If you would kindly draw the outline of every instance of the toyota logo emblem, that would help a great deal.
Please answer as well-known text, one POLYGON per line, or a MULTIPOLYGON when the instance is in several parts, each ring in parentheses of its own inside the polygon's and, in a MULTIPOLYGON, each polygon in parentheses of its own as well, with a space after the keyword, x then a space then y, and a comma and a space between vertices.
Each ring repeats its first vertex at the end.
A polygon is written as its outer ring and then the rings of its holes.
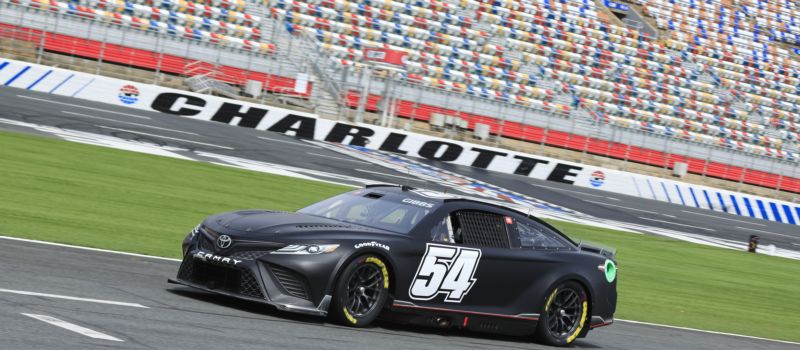
POLYGON ((217 242, 217 246, 222 249, 225 249, 231 246, 232 242, 232 238, 227 235, 222 235, 218 237, 217 242))

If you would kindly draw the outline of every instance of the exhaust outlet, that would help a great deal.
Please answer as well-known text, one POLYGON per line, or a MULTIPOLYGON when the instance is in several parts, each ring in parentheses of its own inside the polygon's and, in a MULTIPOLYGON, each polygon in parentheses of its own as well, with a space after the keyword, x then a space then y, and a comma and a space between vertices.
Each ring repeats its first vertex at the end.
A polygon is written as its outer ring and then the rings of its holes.
POLYGON ((452 324, 451 323, 450 318, 446 317, 441 317, 441 316, 435 318, 435 322, 438 326, 443 328, 448 327, 452 324))

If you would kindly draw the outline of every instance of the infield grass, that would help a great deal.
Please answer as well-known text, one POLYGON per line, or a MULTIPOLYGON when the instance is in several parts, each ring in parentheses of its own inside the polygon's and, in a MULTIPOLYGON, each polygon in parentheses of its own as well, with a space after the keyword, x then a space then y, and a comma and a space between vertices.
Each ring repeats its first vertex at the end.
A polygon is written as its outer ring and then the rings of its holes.
MULTIPOLYGON (((0 132, 0 235, 5 235, 167 257, 179 257, 181 240, 187 232, 209 214, 243 208, 262 208, 293 210, 334 194, 346 191, 346 187, 195 162, 136 153, 16 133, 0 132)), ((617 248, 620 268, 618 318, 628 319, 787 340, 800 341, 800 303, 796 300, 800 292, 800 261, 772 257, 698 245, 665 238, 641 235, 562 222, 552 223, 574 238, 593 240, 617 248)))

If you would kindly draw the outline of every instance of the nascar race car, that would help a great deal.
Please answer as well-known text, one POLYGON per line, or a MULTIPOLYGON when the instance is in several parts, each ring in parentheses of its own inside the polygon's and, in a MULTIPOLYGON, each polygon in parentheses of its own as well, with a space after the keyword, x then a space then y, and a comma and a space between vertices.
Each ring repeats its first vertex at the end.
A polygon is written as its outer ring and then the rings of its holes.
POLYGON ((614 254, 607 250, 578 245, 550 225, 525 213, 490 203, 401 186, 372 185, 327 199, 294 212, 245 210, 211 216, 191 231, 183 242, 184 257, 176 278, 169 281, 211 292, 272 305, 282 310, 330 317, 343 324, 358 327, 366 326, 378 318, 411 324, 536 337, 542 342, 553 345, 566 345, 587 334, 590 329, 611 324, 616 306, 616 268, 614 254))

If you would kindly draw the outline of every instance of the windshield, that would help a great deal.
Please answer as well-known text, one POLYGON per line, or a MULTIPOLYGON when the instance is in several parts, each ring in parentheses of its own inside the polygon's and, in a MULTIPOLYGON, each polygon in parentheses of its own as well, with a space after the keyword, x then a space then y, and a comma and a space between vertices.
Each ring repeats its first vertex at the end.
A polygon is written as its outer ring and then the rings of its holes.
POLYGON ((399 233, 409 233, 416 224, 433 211, 440 204, 433 201, 416 199, 402 193, 390 193, 369 189, 363 189, 342 194, 311 205, 298 211, 298 212, 386 230, 399 233))

